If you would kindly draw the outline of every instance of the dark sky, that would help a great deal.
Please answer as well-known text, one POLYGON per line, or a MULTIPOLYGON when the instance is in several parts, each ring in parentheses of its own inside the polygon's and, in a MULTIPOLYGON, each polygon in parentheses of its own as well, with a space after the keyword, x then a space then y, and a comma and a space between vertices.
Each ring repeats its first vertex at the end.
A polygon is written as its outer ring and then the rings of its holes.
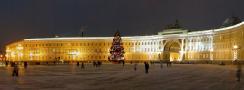
POLYGON ((225 19, 234 15, 240 17, 243 21, 244 15, 244 0, 0 0, 0 46, 2 50, 6 44, 14 41, 19 40, 26 38, 37 37, 50 37, 56 34, 61 35, 71 35, 79 33, 81 26, 86 27, 85 36, 112 36, 115 31, 119 28, 119 30, 122 34, 127 36, 134 35, 144 35, 155 34, 163 29, 165 25, 173 23, 177 18, 184 28, 194 30, 201 30, 205 29, 216 28, 220 26, 225 19))

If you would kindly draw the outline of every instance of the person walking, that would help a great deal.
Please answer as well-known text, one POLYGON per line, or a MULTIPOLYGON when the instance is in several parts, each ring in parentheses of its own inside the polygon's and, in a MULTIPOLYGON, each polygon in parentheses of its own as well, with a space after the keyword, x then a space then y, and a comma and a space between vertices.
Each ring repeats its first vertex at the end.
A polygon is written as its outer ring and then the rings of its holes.
POLYGON ((172 62, 169 62, 169 66, 172 67, 172 62))
POLYGON ((80 63, 78 62, 77 62, 77 66, 78 68, 80 63))
POLYGON ((172 66, 172 62, 168 61, 165 63, 167 63, 167 67, 171 67, 172 66))
POLYGON ((169 61, 166 62, 167 66, 168 68, 169 66, 169 61))
POLYGON ((102 63, 101 61, 97 61, 98 68, 99 67, 101 67, 102 63))
POLYGON ((26 62, 24 62, 24 68, 26 69, 28 65, 28 63, 26 62))
POLYGON ((161 70, 163 67, 163 63, 164 62, 160 61, 160 66, 161 70))
POLYGON ((149 68, 149 64, 146 62, 144 62, 145 68, 145 73, 148 74, 149 68))
POLYGON ((81 64, 81 69, 84 69, 85 68, 84 63, 83 61, 81 64))
POLYGON ((19 69, 17 64, 14 64, 14 66, 12 76, 15 77, 15 76, 18 77, 18 73, 19 69))
POLYGON ((237 66, 236 77, 237 81, 240 82, 241 76, 242 71, 241 73, 242 70, 242 67, 240 63, 239 62, 237 66))
POLYGON ((93 63, 93 67, 97 67, 97 64, 94 60, 93 63))
POLYGON ((135 63, 134 66, 134 70, 137 71, 137 63, 135 63))
POLYGON ((7 67, 9 63, 7 62, 5 62, 5 66, 7 67))
POLYGON ((123 61, 122 60, 123 68, 125 66, 125 62, 123 61))

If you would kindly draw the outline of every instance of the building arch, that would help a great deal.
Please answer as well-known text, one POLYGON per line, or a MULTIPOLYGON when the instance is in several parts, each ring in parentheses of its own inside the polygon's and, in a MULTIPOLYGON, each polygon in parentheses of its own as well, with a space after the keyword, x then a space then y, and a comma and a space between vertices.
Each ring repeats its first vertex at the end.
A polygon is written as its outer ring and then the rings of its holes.
POLYGON ((178 40, 167 40, 163 45, 163 59, 167 61, 180 61, 182 58, 181 52, 182 50, 182 42, 181 41, 183 40, 179 39, 176 39, 178 40))

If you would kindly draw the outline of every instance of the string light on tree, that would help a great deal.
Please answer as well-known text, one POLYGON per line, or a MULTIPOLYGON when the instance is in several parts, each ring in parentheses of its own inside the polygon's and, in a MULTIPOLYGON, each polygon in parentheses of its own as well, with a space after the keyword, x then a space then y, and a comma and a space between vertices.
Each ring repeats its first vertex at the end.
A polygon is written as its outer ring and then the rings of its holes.
POLYGON ((114 35, 114 36, 111 48, 110 49, 110 55, 108 59, 110 60, 108 61, 114 62, 118 62, 119 63, 124 62, 125 58, 124 57, 124 52, 125 54, 124 49, 121 37, 119 32, 117 31, 114 35))

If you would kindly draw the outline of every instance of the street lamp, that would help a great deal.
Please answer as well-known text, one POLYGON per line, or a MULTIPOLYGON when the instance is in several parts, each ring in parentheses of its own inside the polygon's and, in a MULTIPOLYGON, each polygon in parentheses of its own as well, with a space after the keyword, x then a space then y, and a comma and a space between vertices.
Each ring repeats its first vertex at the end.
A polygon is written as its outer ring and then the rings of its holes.
POLYGON ((234 45, 233 47, 234 49, 238 49, 239 48, 238 45, 234 45))

